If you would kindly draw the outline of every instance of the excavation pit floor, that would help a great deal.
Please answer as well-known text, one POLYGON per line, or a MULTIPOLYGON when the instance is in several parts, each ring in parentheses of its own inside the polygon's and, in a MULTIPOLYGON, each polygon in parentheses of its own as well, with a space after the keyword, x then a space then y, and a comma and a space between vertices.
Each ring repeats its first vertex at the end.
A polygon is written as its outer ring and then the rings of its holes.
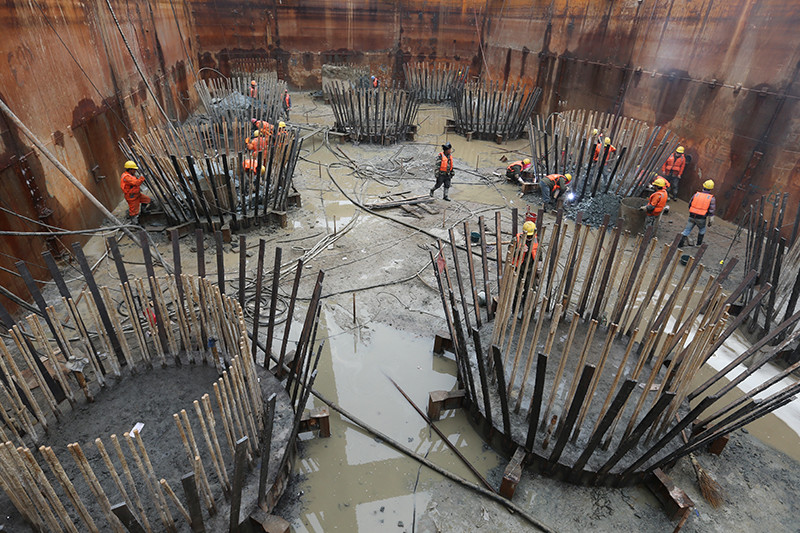
MULTIPOLYGON (((289 209, 289 227, 259 226, 247 231, 247 272, 252 279, 260 237, 268 243, 267 264, 272 265, 274 245, 283 248, 283 262, 295 261, 335 230, 342 235, 306 264, 298 293, 310 295, 318 269, 326 270, 319 339, 326 339, 315 388, 333 401, 422 456, 472 482, 478 482, 391 385, 384 372, 396 380, 419 407, 426 408, 429 391, 453 389, 456 372, 452 354, 433 355, 433 335, 447 328, 429 257, 438 237, 446 239, 450 226, 461 236, 464 220, 474 232, 482 215, 493 243, 494 211, 502 211, 502 240, 510 239, 510 208, 539 210, 536 197, 520 198, 518 186, 506 182, 504 156, 513 161, 530 152, 526 140, 500 145, 444 133, 445 120, 453 115, 448 107, 422 104, 418 118, 420 133, 415 141, 387 147, 343 144, 340 148, 367 171, 356 176, 350 168, 333 165, 330 171, 347 196, 329 179, 327 167, 344 159, 334 144, 330 152, 319 135, 306 139, 294 184, 301 193, 302 207, 289 209), (383 194, 410 191, 409 195, 425 195, 433 184, 433 162, 444 141, 453 142, 456 171, 448 203, 441 200, 441 188, 427 210, 412 207, 413 214, 396 208, 369 214, 351 203, 374 201, 383 194), (355 218, 352 228, 342 229, 355 218)), ((296 532, 345 531, 349 533, 473 531, 527 532, 534 529, 519 516, 432 471, 386 445, 337 413, 331 413, 332 438, 324 440, 304 434, 297 474, 277 509, 296 532)), ((800 515, 800 438, 781 418, 771 415, 734 433, 721 457, 702 452, 697 458, 728 493, 722 508, 714 510, 700 495, 691 463, 683 458, 669 474, 697 505, 683 532, 797 531, 796 517, 800 515)), ((581 487, 548 479, 525 470, 513 501, 558 532, 673 531, 661 505, 647 488, 581 487)), ((485 444, 461 411, 447 411, 437 425, 495 488, 508 461, 485 444)), ((732 243, 736 227, 719 219, 706 233, 706 273, 719 274, 721 259, 744 258, 745 234, 732 243)), ((333 122, 330 108, 303 95, 293 95, 293 120, 308 131, 333 122)), ((657 233, 660 247, 684 228, 689 209, 679 200, 662 220, 657 233)), ((144 275, 140 248, 123 238, 120 243, 130 275, 144 275)), ((196 273, 193 235, 179 239, 184 271, 196 273)), ((227 279, 236 279, 239 247, 225 244, 224 261, 227 279)), ((96 271, 100 284, 118 283, 113 265, 105 258, 96 271)), ((205 264, 209 279, 215 277, 214 236, 206 236, 205 264)), ((87 247, 90 264, 100 259, 105 250, 101 239, 93 239, 87 247)), ((157 227, 150 232, 164 256, 169 257, 170 244, 157 227)), ((733 289, 744 276, 740 262, 724 287, 733 289)), ((281 282, 281 296, 291 292, 291 279, 281 282)), ((548 213, 542 222, 552 230, 554 216, 548 213)), ((74 293, 81 291, 82 279, 69 284, 74 293)), ((295 310, 295 321, 303 319, 305 306, 295 310)), ((6 502, 1 504, 6 516, 15 513, 6 502)), ((295 342, 301 331, 293 326, 290 337, 295 342)), ((490 262, 490 279, 497 277, 494 264, 490 262)), ((282 325, 274 338, 283 338, 282 325)), ((324 405, 312 397, 313 407, 324 405)), ((597 229, 589 235, 593 244, 597 229)))

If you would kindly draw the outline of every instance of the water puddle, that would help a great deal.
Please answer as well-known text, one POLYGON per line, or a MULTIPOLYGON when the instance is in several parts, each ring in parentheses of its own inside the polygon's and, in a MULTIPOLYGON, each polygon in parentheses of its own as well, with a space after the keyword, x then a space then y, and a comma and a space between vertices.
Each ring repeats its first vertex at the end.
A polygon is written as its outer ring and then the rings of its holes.
MULTIPOLYGON (((425 423, 385 376, 391 376, 423 411, 427 409, 428 393, 434 390, 451 390, 455 384, 455 362, 450 358, 432 354, 432 339, 396 329, 379 322, 355 329, 344 314, 326 309, 322 315, 320 334, 326 333, 328 337, 320 362, 318 379, 314 387, 328 398, 421 456, 426 456, 439 466, 473 481, 477 481, 436 435, 431 433, 425 423)), ((294 531, 302 532, 343 531, 354 532, 397 531, 400 523, 409 530, 414 520, 423 513, 430 499, 424 488, 432 481, 440 481, 442 477, 374 438, 337 414, 331 413, 332 435, 330 439, 310 438, 298 470, 306 476, 300 488, 304 491, 305 511, 293 522, 294 531)), ((493 451, 485 451, 481 439, 472 430, 461 412, 448 412, 436 425, 483 474, 503 462, 493 451)), ((313 406, 323 405, 317 400, 313 406)))

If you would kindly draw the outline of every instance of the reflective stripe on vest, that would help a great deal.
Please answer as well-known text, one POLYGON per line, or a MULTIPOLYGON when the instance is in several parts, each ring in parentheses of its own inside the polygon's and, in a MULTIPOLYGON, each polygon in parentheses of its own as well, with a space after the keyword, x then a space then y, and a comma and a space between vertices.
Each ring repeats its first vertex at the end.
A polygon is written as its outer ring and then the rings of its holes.
POLYGON ((552 183, 552 187, 551 187, 553 192, 560 190, 560 186, 558 184, 559 179, 563 177, 565 178, 565 176, 557 174, 552 174, 546 176, 552 183))
MULTIPOLYGON (((525 252, 530 252, 531 260, 534 260, 538 249, 538 243, 534 237, 533 237, 531 246, 530 250, 525 249, 525 252)), ((524 239, 522 239, 522 236, 527 234, 521 233, 516 235, 515 249, 521 245, 527 247, 524 239)), ((513 262, 514 267, 521 265, 521 261, 525 261, 525 253, 521 253, 517 258, 517 261, 513 262)))
POLYGON ((447 155, 442 152, 438 155, 441 157, 440 168, 438 169, 442 172, 447 172, 451 171, 453 167, 452 160, 452 155, 447 155))
POLYGON ((698 192, 693 197, 690 203, 689 210, 690 214, 705 216, 708 212, 713 195, 708 193, 698 192))

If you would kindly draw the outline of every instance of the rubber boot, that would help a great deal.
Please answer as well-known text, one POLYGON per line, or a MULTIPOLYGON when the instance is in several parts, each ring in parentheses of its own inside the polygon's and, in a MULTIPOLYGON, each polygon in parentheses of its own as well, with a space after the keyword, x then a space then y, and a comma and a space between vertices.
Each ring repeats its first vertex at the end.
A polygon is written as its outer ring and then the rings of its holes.
POLYGON ((139 215, 135 215, 137 216, 130 217, 130 223, 133 225, 139 225, 139 215))
POLYGON ((702 233, 698 235, 698 236, 696 244, 698 246, 702 245, 704 237, 704 234, 702 233))
POLYGON ((683 248, 685 246, 687 237, 684 235, 682 235, 682 236, 679 243, 679 248, 683 248))
POLYGON ((435 188, 431 188, 429 192, 430 197, 433 197, 435 190, 435 188))
POLYGON ((448 195, 448 192, 449 188, 447 187, 444 188, 443 200, 447 201, 451 201, 448 195))

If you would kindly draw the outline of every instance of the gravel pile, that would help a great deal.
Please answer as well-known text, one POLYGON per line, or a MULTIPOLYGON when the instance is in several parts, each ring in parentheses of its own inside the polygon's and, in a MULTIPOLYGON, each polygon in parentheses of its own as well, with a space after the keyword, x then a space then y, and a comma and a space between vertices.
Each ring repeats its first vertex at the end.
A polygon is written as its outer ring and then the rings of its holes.
POLYGON ((565 206, 566 217, 575 220, 578 212, 584 212, 582 223, 595 227, 600 226, 606 214, 610 215, 610 225, 614 225, 619 215, 620 205, 623 197, 612 193, 607 194, 599 194, 595 197, 581 200, 579 203, 565 206))

